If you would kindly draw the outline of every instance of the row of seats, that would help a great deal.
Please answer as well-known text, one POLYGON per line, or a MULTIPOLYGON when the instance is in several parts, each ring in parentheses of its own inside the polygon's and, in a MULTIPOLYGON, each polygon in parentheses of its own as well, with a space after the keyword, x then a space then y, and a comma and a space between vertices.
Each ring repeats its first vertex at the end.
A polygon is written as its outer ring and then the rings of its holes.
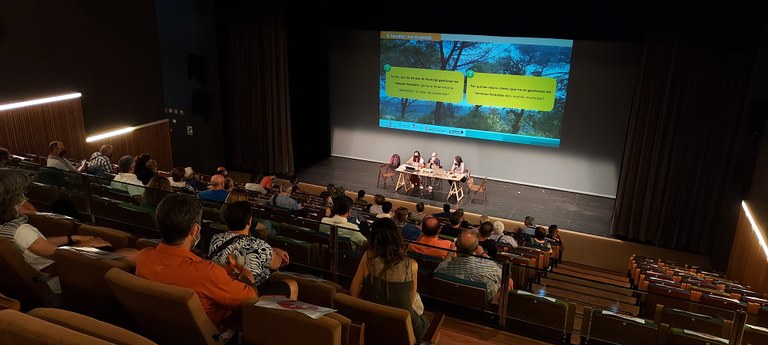
POLYGON ((728 279, 716 273, 706 271, 701 268, 658 259, 638 256, 632 256, 629 261, 628 274, 641 297, 640 301, 643 306, 644 317, 653 319, 656 324, 665 324, 673 327, 671 334, 675 336, 674 328, 684 329, 684 335, 694 332, 727 339, 745 344, 750 343, 768 343, 768 319, 761 316, 761 312, 768 311, 766 304, 767 300, 737 282, 728 279), (759 338, 762 342, 753 342, 759 338))

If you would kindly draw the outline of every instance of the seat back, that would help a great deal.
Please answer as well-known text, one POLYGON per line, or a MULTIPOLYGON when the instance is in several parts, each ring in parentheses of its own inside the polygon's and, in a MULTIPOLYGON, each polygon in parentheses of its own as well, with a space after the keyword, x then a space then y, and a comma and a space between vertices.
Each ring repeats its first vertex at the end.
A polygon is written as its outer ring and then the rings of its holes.
POLYGON ((147 280, 118 269, 110 269, 105 276, 110 288, 136 324, 141 329, 143 334, 160 343, 167 344, 220 344, 212 339, 218 332, 215 326, 208 318, 195 292, 191 289, 173 286, 147 280))
POLYGON ((658 324, 664 323, 673 328, 679 328, 708 334, 719 337, 728 337, 731 329, 732 321, 710 316, 673 308, 667 308, 662 305, 657 305, 654 320, 658 324))
POLYGON ((722 338, 712 335, 680 328, 671 327, 666 324, 662 324, 660 328, 660 339, 659 343, 663 344, 686 345, 702 345, 725 344, 729 344, 729 340, 726 338, 722 338))
POLYGON ((514 323, 525 322, 527 325, 544 326, 540 333, 543 335, 552 335, 554 340, 567 342, 573 329, 573 325, 575 314, 575 305, 567 302, 534 295, 523 291, 516 290, 508 292, 508 306, 507 310, 508 326, 510 321, 514 323))
POLYGON ((70 217, 47 213, 29 214, 27 223, 38 229, 44 236, 49 237, 65 236, 67 234, 75 232, 75 224, 74 219, 70 217))
POLYGON ((144 337, 127 330, 105 322, 83 315, 73 312, 61 309, 47 308, 38 308, 29 312, 28 315, 47 321, 90 336, 117 344, 147 345, 155 343, 144 337))
POLYGON ((582 321, 582 330, 581 334, 582 338, 588 340, 592 339, 609 343, 632 345, 639 345, 654 344, 658 338, 658 328, 656 324, 648 320, 636 321, 623 317, 619 316, 603 310, 593 310, 589 307, 584 307, 584 315, 589 319, 582 321))
POLYGON ((486 310, 488 305, 486 297, 486 288, 484 283, 476 282, 458 278, 450 275, 435 272, 430 286, 430 290, 433 297, 443 300, 459 304, 466 307, 482 310, 486 310))
POLYGON ((336 292, 344 290, 341 286, 326 280, 320 280, 314 277, 310 278, 310 277, 305 278, 294 274, 287 274, 276 272, 271 275, 270 279, 277 279, 282 278, 295 280, 298 286, 298 300, 308 303, 329 308, 334 308, 333 300, 336 292))
POLYGON ((131 246, 132 235, 126 232, 110 228, 90 225, 80 225, 77 229, 77 234, 98 237, 107 241, 115 248, 126 248, 131 246))
POLYGON ((746 324, 743 329, 742 344, 768 344, 768 331, 765 330, 765 328, 746 324))
POLYGON ((51 306, 55 304, 56 297, 46 283, 39 280, 43 275, 27 263, 24 259, 21 252, 13 241, 4 238, 0 238, 0 278, 0 292, 11 298, 18 300, 24 309, 28 310, 35 307, 42 306, 51 306))
POLYGON ((84 344, 103 345, 113 344, 113 343, 90 336, 14 310, 6 309, 8 310, 0 310, 0 341, 0 345, 15 345, 19 344, 30 345, 79 345, 84 344))
POLYGON ((335 319, 325 316, 315 319, 310 318, 303 314, 296 311, 272 309, 255 306, 255 300, 243 303, 243 324, 248 326, 243 328, 243 345, 273 344, 309 344, 342 345, 342 324, 335 319))
POLYGON ((115 268, 128 272, 132 272, 134 268, 125 263, 109 259, 91 259, 74 251, 63 249, 57 249, 54 255, 62 289, 63 300, 68 309, 112 323, 126 326, 129 324, 129 320, 122 306, 110 289, 104 277, 110 269, 115 268))
POLYGON ((410 313, 403 309, 395 308, 378 304, 352 297, 348 295, 337 293, 334 298, 334 305, 340 314, 350 319, 355 323, 365 323, 365 333, 364 337, 366 345, 411 345, 415 343, 415 339, 410 318, 410 313))

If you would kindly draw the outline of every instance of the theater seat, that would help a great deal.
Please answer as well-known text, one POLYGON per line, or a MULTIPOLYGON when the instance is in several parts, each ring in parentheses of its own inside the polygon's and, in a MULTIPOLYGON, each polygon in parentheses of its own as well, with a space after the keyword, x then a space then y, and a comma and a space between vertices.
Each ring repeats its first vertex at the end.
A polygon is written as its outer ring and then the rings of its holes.
POLYGON ((364 337, 366 345, 411 345, 415 343, 415 339, 410 318, 410 313, 406 310, 382 305, 349 296, 341 293, 337 293, 334 299, 334 305, 340 314, 350 319, 355 323, 365 323, 365 328, 364 337))
POLYGON ((54 294, 44 279, 50 278, 36 270, 25 261, 21 252, 14 242, 0 237, 0 278, 0 292, 11 298, 18 300, 25 311, 35 307, 46 306, 56 306, 60 303, 59 296, 54 294))
POLYGON ((286 310, 281 310, 258 307, 254 305, 257 299, 252 299, 243 304, 243 345, 294 344, 341 345, 348 344, 344 336, 348 336, 350 321, 347 317, 336 314, 327 314, 318 319, 314 319, 297 312, 286 310), (345 326, 347 331, 343 332, 345 326))
POLYGON ((38 308, 29 312, 28 315, 53 323, 84 334, 116 344, 137 345, 147 345, 155 343, 144 337, 114 325, 83 315, 62 309, 44 308, 38 308))
POLYGON ((219 333, 217 329, 207 316, 196 294, 193 290, 150 281, 118 269, 110 269, 106 275, 106 279, 111 289, 138 327, 142 330, 142 334, 161 344, 177 344, 196 345, 224 344, 214 339, 219 339, 219 333))
POLYGON ((130 320, 122 306, 110 289, 104 277, 110 269, 115 268, 131 273, 135 267, 119 261, 108 259, 92 259, 74 251, 63 249, 57 249, 54 255, 61 285, 64 305, 69 309, 110 323, 127 327, 131 326, 130 320))
POLYGON ((95 345, 108 345, 113 343, 85 334, 67 328, 14 310, 7 309, 5 310, 0 310, 0 345, 80 345, 84 344, 95 345))

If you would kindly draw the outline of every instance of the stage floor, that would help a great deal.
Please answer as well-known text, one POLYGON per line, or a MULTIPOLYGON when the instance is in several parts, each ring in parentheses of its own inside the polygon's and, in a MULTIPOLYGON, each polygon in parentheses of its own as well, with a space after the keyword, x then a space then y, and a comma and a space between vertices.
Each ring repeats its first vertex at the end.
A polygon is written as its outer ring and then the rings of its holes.
MULTIPOLYGON (((461 207, 468 212, 522 221, 527 214, 533 216, 537 224, 545 226, 555 224, 564 229, 601 236, 608 236, 615 199, 511 183, 488 180, 488 193, 486 205, 476 198, 471 204, 468 195, 457 205, 454 197, 449 202, 453 208, 461 207)), ((417 192, 411 195, 405 195, 400 192, 396 193, 392 184, 388 183, 388 188, 376 186, 379 163, 339 157, 331 157, 311 167, 295 172, 300 181, 320 185, 331 183, 342 186, 347 190, 356 191, 362 189, 369 195, 380 194, 386 197, 416 202, 420 201, 440 208, 445 203, 449 185, 444 181, 442 190, 436 190, 431 199, 419 196, 417 192)))

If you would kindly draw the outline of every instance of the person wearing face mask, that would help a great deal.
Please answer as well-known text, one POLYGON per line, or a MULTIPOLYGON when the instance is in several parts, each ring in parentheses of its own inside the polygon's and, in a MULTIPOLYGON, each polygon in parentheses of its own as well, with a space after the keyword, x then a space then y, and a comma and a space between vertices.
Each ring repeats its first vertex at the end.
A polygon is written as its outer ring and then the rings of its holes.
POLYGON ((456 155, 451 169, 451 173, 454 174, 461 174, 465 173, 465 166, 462 157, 458 155, 456 155))
MULTIPOLYGON (((424 168, 425 164, 424 160, 421 156, 418 150, 413 152, 413 156, 406 161, 405 164, 413 167, 417 170, 424 168)), ((423 188, 420 176, 411 173, 410 180, 414 187, 423 188)))
POLYGON ((59 141, 54 141, 49 144, 49 155, 47 161, 47 166, 61 170, 73 172, 83 172, 87 169, 87 165, 85 161, 84 161, 76 168, 71 165, 68 161, 63 158, 66 155, 66 151, 63 143, 59 141))
POLYGON ((212 323, 221 331, 228 329, 242 329, 242 320, 237 313, 244 301, 257 296, 254 286, 254 276, 250 270, 244 269, 236 276, 231 276, 225 268, 214 262, 200 258, 191 251, 201 239, 202 205, 194 196, 183 194, 171 194, 164 198, 157 207, 155 218, 162 242, 155 248, 146 248, 140 251, 136 259, 136 275, 149 280, 166 284, 188 288, 196 292, 206 314, 212 323))

